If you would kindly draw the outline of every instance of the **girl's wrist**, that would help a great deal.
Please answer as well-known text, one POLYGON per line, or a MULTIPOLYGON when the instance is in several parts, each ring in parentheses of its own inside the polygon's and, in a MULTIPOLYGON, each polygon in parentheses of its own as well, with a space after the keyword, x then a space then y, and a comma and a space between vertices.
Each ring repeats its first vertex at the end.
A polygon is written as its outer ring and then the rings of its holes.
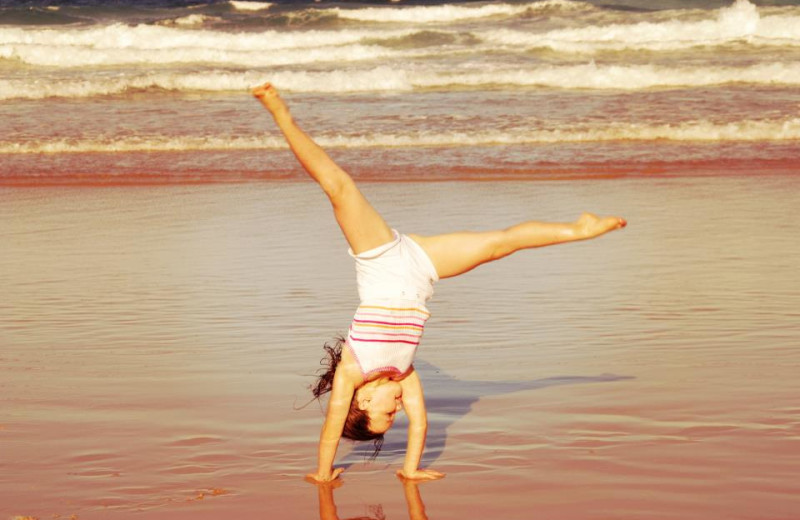
POLYGON ((412 475, 417 472, 419 468, 416 465, 412 466, 405 466, 404 464, 402 471, 405 475, 412 475))

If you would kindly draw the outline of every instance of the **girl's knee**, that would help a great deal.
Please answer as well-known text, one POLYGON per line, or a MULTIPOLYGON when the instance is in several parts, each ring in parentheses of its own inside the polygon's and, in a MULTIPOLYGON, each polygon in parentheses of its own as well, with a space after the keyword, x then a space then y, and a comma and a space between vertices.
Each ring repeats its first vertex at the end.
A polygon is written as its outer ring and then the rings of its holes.
POLYGON ((517 250, 516 244, 517 240, 513 228, 506 229, 490 232, 486 238, 486 242, 485 246, 488 252, 487 256, 490 261, 498 260, 513 253, 517 250))

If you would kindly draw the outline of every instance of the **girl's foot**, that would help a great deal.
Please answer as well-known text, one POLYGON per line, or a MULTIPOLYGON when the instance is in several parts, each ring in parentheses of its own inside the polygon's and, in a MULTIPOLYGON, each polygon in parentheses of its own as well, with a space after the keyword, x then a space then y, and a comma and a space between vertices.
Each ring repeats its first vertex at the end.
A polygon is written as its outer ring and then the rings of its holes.
POLYGON ((590 213, 584 213, 576 222, 576 226, 580 237, 586 239, 593 238, 611 231, 625 227, 627 224, 626 220, 620 217, 608 217, 602 218, 590 213))
POLYGON ((274 117, 287 113, 289 109, 278 93, 276 88, 268 82, 260 86, 254 88, 250 91, 274 117))

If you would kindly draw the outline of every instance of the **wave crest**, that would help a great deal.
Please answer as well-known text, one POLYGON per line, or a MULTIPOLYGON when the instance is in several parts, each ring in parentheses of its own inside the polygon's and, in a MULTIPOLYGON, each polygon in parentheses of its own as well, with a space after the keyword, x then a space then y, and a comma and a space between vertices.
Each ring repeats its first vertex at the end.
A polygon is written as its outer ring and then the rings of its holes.
POLYGON ((218 17, 196 13, 181 17, 172 19, 163 20, 156 22, 158 25, 167 26, 192 27, 201 26, 208 22, 217 22, 223 20, 218 17))
MULTIPOLYGON (((800 117, 780 120, 749 120, 721 123, 702 120, 671 124, 654 125, 631 123, 619 123, 599 128, 572 126, 568 129, 541 129, 523 128, 501 131, 454 132, 424 131, 399 134, 335 135, 320 135, 314 139, 325 148, 448 147, 630 141, 726 142, 749 141, 775 141, 800 140, 800 117)), ((0 154, 16 154, 157 151, 236 150, 277 149, 286 147, 284 140, 278 137, 252 137, 147 136, 138 138, 67 140, 49 140, 45 142, 0 142, 0 154)))
POLYGON ((477 6, 449 5, 402 7, 371 7, 355 9, 332 8, 323 11, 343 19, 365 22, 400 23, 429 24, 444 24, 462 21, 493 17, 510 17, 537 11, 557 9, 569 9, 586 8, 590 4, 569 0, 543 0, 535 2, 518 4, 497 3, 477 6))
POLYGON ((542 33, 531 33, 510 29, 488 31, 478 35, 487 43, 509 47, 526 49, 545 48, 561 52, 584 52, 636 50, 669 51, 704 46, 718 46, 738 42, 764 46, 800 46, 800 17, 788 15, 761 16, 757 8, 747 0, 738 0, 730 6, 718 10, 714 18, 694 21, 676 20, 630 24, 595 25, 578 28, 560 29, 542 33))
MULTIPOLYGON (((739 0, 731 6, 717 11, 712 17, 694 21, 676 20, 630 24, 590 25, 585 27, 537 32, 511 28, 475 28, 465 31, 442 27, 433 31, 421 26, 389 29, 341 28, 337 30, 316 30, 245 32, 228 32, 203 26, 216 24, 220 19, 197 13, 151 25, 72 26, 58 29, 0 27, 0 59, 13 60, 31 66, 64 68, 182 64, 196 63, 253 68, 384 59, 413 60, 453 55, 480 56, 493 51, 504 58, 543 49, 564 53, 592 54, 604 51, 671 51, 703 47, 746 45, 750 48, 783 47, 795 52, 800 45, 800 16, 793 15, 797 10, 784 10, 779 14, 764 17, 748 0, 739 0)), ((492 4, 476 7, 447 5, 403 8, 370 8, 346 10, 355 13, 387 10, 408 13, 411 18, 425 20, 422 9, 455 8, 482 13, 481 9, 531 9, 530 5, 550 5, 547 1, 530 4, 492 4)), ((554 0, 559 5, 581 5, 567 0, 554 0)))
POLYGON ((11 46, 38 46, 50 48, 84 48, 107 51, 124 50, 169 50, 185 52, 207 49, 248 52, 289 49, 311 49, 327 46, 338 46, 391 37, 400 37, 416 32, 412 29, 391 31, 381 30, 362 30, 328 31, 314 30, 289 32, 270 30, 250 33, 207 30, 198 30, 142 24, 132 26, 117 23, 105 26, 73 27, 58 30, 46 29, 24 29, 13 27, 0 27, 0 48, 11 46))
MULTIPOLYGON (((634 90, 657 88, 705 87, 731 84, 800 86, 800 63, 771 63, 742 67, 691 67, 673 68, 651 65, 598 65, 593 62, 585 65, 559 66, 544 66, 530 70, 509 69, 455 72, 418 71, 386 66, 359 70, 309 71, 282 71, 270 73, 268 79, 283 91, 309 93, 398 92, 418 90, 442 90, 480 88, 497 88, 508 89, 541 87, 563 89, 634 90)), ((0 100, 19 99, 41 99, 53 97, 84 98, 121 94, 125 92, 152 89, 182 92, 212 92, 245 91, 267 79, 262 71, 236 72, 216 71, 191 73, 157 72, 131 76, 112 76, 77 79, 55 78, 43 81, 39 78, 0 80, 0 100)))
POLYGON ((259 11, 266 10, 273 6, 274 4, 266 2, 251 1, 247 1, 229 0, 228 3, 230 5, 235 9, 241 11, 259 11))

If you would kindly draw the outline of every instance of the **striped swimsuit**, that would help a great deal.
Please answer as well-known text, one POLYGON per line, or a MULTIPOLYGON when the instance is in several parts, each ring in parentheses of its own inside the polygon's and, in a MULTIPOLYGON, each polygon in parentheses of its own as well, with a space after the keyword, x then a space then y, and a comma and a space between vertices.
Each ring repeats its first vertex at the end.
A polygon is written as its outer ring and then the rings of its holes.
POLYGON ((433 283, 439 279, 432 262, 419 245, 408 237, 395 232, 395 239, 391 242, 357 255, 350 252, 356 262, 357 280, 361 303, 356 312, 348 333, 347 344, 359 364, 364 377, 379 373, 404 374, 410 369, 427 320, 430 315, 424 303, 433 295, 433 283))

